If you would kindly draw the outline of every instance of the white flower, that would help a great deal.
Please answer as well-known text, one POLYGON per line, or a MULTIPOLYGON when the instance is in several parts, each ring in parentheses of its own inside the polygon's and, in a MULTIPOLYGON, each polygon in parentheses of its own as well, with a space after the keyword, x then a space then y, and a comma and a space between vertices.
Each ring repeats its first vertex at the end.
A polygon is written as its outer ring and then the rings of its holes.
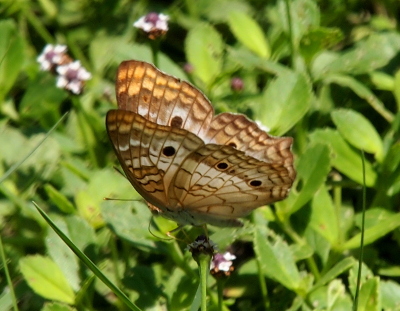
POLYGON ((44 71, 48 71, 50 70, 55 66, 60 64, 64 58, 66 54, 67 48, 65 45, 57 45, 47 44, 44 49, 42 53, 37 57, 37 61, 40 65, 40 69, 44 71))
POLYGON ((235 256, 229 252, 225 252, 227 253, 221 254, 219 253, 215 254, 211 262, 210 269, 211 270, 215 270, 216 272, 221 271, 228 272, 232 270, 232 266, 233 264, 232 260, 236 260, 236 256, 235 256))
POLYGON ((75 94, 80 94, 82 90, 84 85, 84 81, 91 79, 91 74, 81 65, 80 61, 76 61, 57 67, 57 72, 59 75, 57 81, 57 87, 66 89, 70 91, 75 94))
POLYGON ((168 31, 168 24, 169 16, 166 15, 161 13, 159 14, 154 12, 150 12, 152 13, 149 13, 145 16, 143 16, 132 25, 135 27, 141 29, 145 32, 148 33, 150 38, 154 39, 164 34, 168 31))

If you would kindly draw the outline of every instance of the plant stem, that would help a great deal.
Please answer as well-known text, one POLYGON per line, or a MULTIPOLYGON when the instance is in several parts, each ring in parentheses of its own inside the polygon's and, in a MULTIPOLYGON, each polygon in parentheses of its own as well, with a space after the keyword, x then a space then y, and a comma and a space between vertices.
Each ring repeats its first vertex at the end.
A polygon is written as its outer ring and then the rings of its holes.
POLYGON ((0 236, 0 252, 2 263, 3 263, 4 273, 6 276, 8 286, 12 302, 13 308, 16 311, 18 311, 19 310, 17 304, 17 302, 14 290, 13 285, 9 272, 7 262, 4 251, 3 244, 1 237, 1 234, 0 236))

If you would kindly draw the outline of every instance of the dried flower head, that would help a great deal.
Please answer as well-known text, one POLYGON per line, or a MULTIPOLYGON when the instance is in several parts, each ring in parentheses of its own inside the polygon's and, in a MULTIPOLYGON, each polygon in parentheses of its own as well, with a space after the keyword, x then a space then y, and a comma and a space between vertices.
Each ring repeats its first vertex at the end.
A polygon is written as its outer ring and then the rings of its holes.
POLYGON ((229 276, 230 274, 234 269, 233 262, 236 258, 236 256, 235 256, 229 252, 227 252, 223 254, 219 253, 215 254, 212 259, 210 268, 211 274, 215 276, 216 277, 229 276))
POLYGON ((91 78, 91 74, 81 65, 80 61, 75 61, 68 64, 57 67, 57 72, 59 75, 57 81, 57 87, 66 89, 70 91, 75 94, 80 94, 84 86, 86 80, 88 80, 91 78))
POLYGON ((44 71, 49 71, 53 70, 57 66, 71 61, 70 57, 67 54, 67 47, 64 45, 57 45, 47 44, 40 55, 37 57, 37 61, 40 65, 40 69, 44 71))
POLYGON ((211 255, 212 255, 217 251, 217 247, 216 244, 207 237, 202 235, 199 235, 193 243, 189 244, 187 248, 193 255, 193 257, 200 253, 205 253, 211 255))
POLYGON ((154 12, 150 12, 145 16, 143 16, 132 25, 135 27, 141 29, 147 34, 149 38, 153 40, 165 34, 168 30, 168 24, 169 16, 160 13, 160 14, 154 12))

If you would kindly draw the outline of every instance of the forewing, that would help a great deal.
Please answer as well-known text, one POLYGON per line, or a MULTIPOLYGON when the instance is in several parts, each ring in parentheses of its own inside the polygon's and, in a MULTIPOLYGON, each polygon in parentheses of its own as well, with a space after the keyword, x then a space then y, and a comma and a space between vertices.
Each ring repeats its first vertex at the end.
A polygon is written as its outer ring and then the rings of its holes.
POLYGON ((204 145, 203 141, 193 134, 185 130, 165 126, 154 123, 131 111, 119 110, 111 110, 107 113, 106 124, 108 134, 120 163, 127 177, 137 191, 150 203, 160 208, 164 208, 168 207, 168 196, 167 192, 172 179, 180 165, 190 152, 204 145))
POLYGON ((155 67, 149 63, 132 60, 122 62, 119 67, 117 75, 116 92, 119 109, 128 110, 134 112, 155 123, 168 126, 185 129, 201 137, 206 133, 214 113, 213 107, 207 98, 196 88, 190 84, 160 71, 155 67))

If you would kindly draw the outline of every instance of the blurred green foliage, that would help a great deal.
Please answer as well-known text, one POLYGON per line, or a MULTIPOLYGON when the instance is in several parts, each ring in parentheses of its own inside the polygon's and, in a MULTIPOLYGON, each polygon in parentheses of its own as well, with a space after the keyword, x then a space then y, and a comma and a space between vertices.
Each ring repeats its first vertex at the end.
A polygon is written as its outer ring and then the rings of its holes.
MULTIPOLYGON (((0 0, 0 177, 0 207, 2 248, 4 252, 0 282, 0 310, 10 310, 16 302, 20 310, 126 310, 111 291, 90 272, 48 226, 32 205, 33 200, 46 211, 61 230, 142 310, 190 310, 198 285, 196 266, 184 246, 203 231, 198 228, 187 228, 177 234, 177 240, 166 239, 165 234, 177 225, 163 218, 153 218, 140 197, 126 180, 112 169, 117 162, 106 134, 104 120, 107 111, 115 107, 114 88, 116 68, 122 60, 135 59, 156 63, 161 70, 191 82, 209 97, 218 113, 227 111, 244 113, 268 127, 273 135, 293 136, 298 176, 289 197, 273 206, 255 210, 242 228, 209 228, 211 238, 223 252, 228 248, 237 255, 236 270, 225 282, 223 310, 351 310, 355 296, 360 242, 363 176, 361 150, 365 150, 366 223, 363 271, 359 296, 359 310, 400 310, 400 260, 399 254, 400 198, 400 34, 398 26, 400 3, 388 0, 317 1, 305 0, 248 1, 242 0, 152 1, 102 0, 64 1, 0 0), (36 58, 48 43, 66 45, 72 58, 80 61, 93 76, 79 97, 57 88, 52 73, 40 71, 36 58), (169 30, 160 41, 151 41, 131 24, 152 10, 170 16, 169 30), (245 85, 241 92, 232 92, 230 85, 232 77, 240 77, 245 85), (42 140, 66 111, 66 119, 40 144, 42 140), (104 201, 105 196, 133 201, 104 201), (39 145, 38 149, 16 168, 17 164, 39 145), (182 69, 187 62, 192 66, 189 73, 182 69)), ((211 310, 217 310, 216 280, 210 278, 209 305, 211 310)))

